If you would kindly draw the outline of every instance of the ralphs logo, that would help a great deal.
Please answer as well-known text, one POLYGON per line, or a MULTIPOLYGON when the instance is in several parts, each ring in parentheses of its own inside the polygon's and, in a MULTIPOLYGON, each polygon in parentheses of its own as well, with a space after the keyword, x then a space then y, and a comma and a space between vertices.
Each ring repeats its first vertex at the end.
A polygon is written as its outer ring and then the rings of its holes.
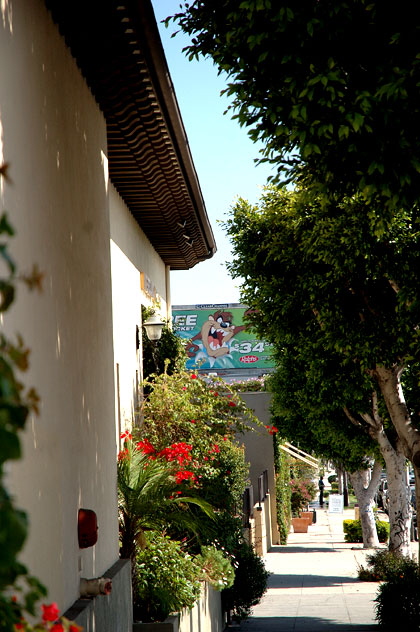
POLYGON ((253 363, 258 361, 260 357, 252 355, 247 355, 239 358, 239 360, 243 363, 253 363))

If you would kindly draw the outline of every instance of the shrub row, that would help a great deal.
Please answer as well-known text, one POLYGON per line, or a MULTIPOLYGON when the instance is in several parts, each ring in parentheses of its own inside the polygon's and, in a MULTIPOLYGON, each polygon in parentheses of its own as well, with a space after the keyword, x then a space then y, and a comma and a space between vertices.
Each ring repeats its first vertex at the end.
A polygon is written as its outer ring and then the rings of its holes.
MULTIPOLYGON (((349 520, 343 520, 343 530, 345 534, 345 541, 351 543, 359 543, 363 542, 362 528, 360 520, 349 520)), ((389 537, 389 523, 382 521, 376 521, 376 524, 379 542, 383 543, 387 541, 389 537)))

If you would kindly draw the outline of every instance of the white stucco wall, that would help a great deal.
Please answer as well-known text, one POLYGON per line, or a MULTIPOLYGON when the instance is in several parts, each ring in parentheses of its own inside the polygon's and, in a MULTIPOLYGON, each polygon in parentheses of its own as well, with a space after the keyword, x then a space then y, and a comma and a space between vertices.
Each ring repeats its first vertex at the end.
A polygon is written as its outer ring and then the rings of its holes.
MULTIPOLYGON (((254 489, 254 501, 258 496, 258 477, 262 474, 264 470, 268 470, 268 484, 270 492, 269 496, 266 500, 270 502, 270 510, 267 509, 264 528, 266 532, 264 536, 267 538, 269 548, 271 544, 279 544, 279 537, 277 523, 277 516, 275 492, 275 479, 274 456, 273 439, 271 435, 262 429, 256 429, 258 431, 245 433, 240 439, 245 447, 245 458, 250 464, 250 479, 254 489), (270 520, 271 522, 271 535, 270 532, 270 520)), ((254 413, 259 420, 265 425, 269 424, 271 419, 270 411, 271 399, 271 394, 267 392, 246 392, 240 394, 245 403, 254 413)))
POLYGON ((116 501, 116 443, 109 217, 105 153, 107 145, 105 122, 73 59, 40 0, 6 0, 0 4, 0 158, 9 161, 13 185, 6 184, 1 195, 0 208, 6 208, 17 231, 13 244, 13 253, 21 271, 29 270, 35 262, 45 275, 43 294, 30 293, 23 287, 19 289, 17 303, 4 319, 7 333, 21 332, 31 351, 31 369, 24 377, 25 383, 35 386, 41 398, 41 415, 29 421, 24 439, 24 459, 10 467, 9 483, 20 506, 29 511, 30 533, 22 558, 32 572, 48 586, 50 600, 57 601, 63 611, 77 598, 79 578, 99 576, 118 559, 118 535, 116 501), (80 507, 94 509, 98 514, 99 538, 95 547, 79 551, 77 536, 77 512, 80 507))
POLYGON ((139 329, 139 336, 141 345, 141 305, 150 305, 154 299, 159 301, 162 315, 166 315, 166 273, 164 264, 112 185, 110 189, 111 251, 113 299, 113 330, 116 394, 116 415, 118 422, 118 436, 122 430, 130 428, 135 419, 135 413, 138 409, 137 394, 138 381, 141 377, 141 348, 136 351, 136 325, 139 329), (150 295, 141 287, 141 274, 151 280, 155 295, 150 295))

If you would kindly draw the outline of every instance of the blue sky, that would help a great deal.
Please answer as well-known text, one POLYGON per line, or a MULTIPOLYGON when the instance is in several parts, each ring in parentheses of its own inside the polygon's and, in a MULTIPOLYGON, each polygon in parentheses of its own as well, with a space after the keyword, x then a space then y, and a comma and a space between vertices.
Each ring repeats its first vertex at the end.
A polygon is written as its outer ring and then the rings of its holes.
POLYGON ((253 202, 257 201, 270 173, 269 167, 265 165, 255 166, 254 159, 259 157, 258 146, 252 143, 244 129, 228 115, 223 114, 229 104, 227 98, 219 96, 227 81, 218 75, 216 69, 210 60, 204 60, 189 62, 182 50, 189 40, 182 34, 170 38, 176 28, 173 23, 167 29, 160 23, 162 19, 179 11, 179 0, 152 0, 166 57, 203 195, 207 211, 214 233, 218 250, 213 258, 196 266, 188 271, 171 272, 172 304, 239 303, 239 292, 236 281, 231 278, 226 268, 226 262, 231 260, 231 246, 218 221, 225 221, 232 206, 238 196, 253 202))

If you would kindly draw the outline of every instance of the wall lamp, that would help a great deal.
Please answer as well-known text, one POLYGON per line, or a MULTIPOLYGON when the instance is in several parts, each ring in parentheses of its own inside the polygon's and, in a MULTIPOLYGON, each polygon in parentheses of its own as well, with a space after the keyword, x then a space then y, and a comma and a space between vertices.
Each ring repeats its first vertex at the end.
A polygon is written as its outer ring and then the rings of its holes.
POLYGON ((161 337, 164 324, 161 320, 157 315, 153 314, 143 323, 143 327, 145 328, 148 339, 153 342, 157 342, 161 337))

